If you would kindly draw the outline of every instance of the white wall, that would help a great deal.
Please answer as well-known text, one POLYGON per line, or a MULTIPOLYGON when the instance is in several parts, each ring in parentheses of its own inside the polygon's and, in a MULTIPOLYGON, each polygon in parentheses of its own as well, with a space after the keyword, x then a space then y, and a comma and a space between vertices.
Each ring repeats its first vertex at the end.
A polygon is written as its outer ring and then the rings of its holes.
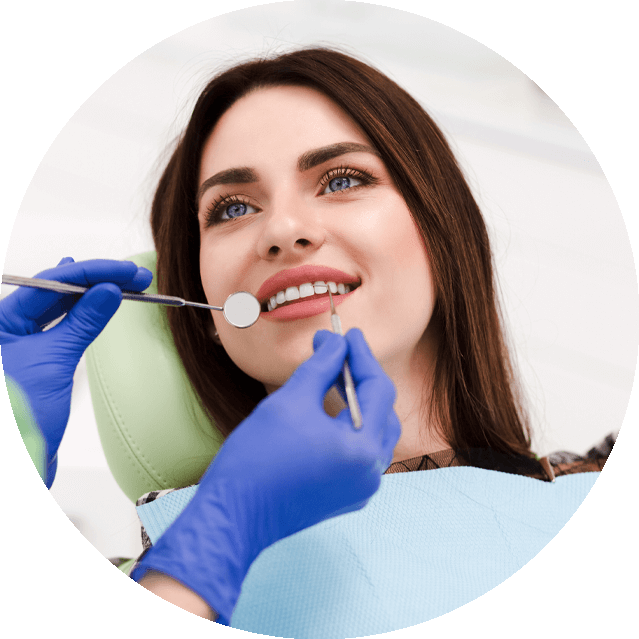
MULTIPOLYGON (((513 337, 536 420, 536 447, 540 454, 563 448, 580 453, 622 424, 636 367, 638 314, 636 274, 624 222, 608 182, 588 146, 564 114, 535 84, 491 50, 440 24, 380 7, 358 3, 336 3, 294 2, 241 11, 194 26, 144 52, 107 81, 74 114, 46 153, 26 193, 10 239, 3 272, 29 276, 56 263, 65 254, 78 260, 99 257, 121 258, 153 248, 146 218, 158 166, 156 160, 179 129, 200 85, 220 65, 252 53, 284 49, 298 43, 337 43, 359 53, 403 85, 428 108, 449 135, 485 213, 495 239, 495 253, 513 337)), ((60 468, 51 494, 89 540, 106 556, 133 555, 140 549, 135 511, 112 481, 98 440, 83 362, 77 372, 70 425, 60 450, 60 468)))

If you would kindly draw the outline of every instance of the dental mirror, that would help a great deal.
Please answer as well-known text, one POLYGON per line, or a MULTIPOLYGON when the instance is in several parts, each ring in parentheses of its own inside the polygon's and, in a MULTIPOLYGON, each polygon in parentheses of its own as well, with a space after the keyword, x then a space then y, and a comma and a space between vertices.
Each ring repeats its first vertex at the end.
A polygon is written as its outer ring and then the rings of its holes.
POLYGON ((241 291, 232 294, 228 297, 223 307, 223 313, 226 321, 238 328, 247 328, 253 325, 259 318, 261 311, 261 307, 259 301, 251 294, 245 291, 241 291))
MULTIPOLYGON (((260 303, 251 293, 240 291, 230 295, 222 307, 218 307, 200 303, 186 301, 182 298, 158 294, 123 292, 122 299, 173 306, 192 306, 211 310, 222 311, 227 322, 238 328, 247 328, 253 325, 259 318, 261 311, 260 303)), ((31 278, 2 274, 2 283, 15 286, 23 286, 53 291, 61 293, 81 294, 87 291, 87 287, 73 285, 46 279, 31 278)))
POLYGON ((184 302, 184 305, 188 305, 213 310, 222 311, 227 322, 232 325, 240 329, 249 327, 256 323, 259 318, 261 311, 261 306, 258 300, 251 294, 245 291, 241 291, 229 295, 223 306, 219 307, 193 302, 184 302))

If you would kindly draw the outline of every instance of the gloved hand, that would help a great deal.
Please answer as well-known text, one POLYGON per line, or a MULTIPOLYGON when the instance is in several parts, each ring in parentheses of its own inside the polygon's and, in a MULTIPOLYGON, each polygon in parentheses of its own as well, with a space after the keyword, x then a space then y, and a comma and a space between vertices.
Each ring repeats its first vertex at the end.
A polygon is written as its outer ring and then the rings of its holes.
POLYGON ((263 549, 281 539, 330 517, 363 507, 379 487, 382 474, 390 464, 401 429, 393 408, 395 389, 367 346, 361 331, 353 329, 344 337, 323 331, 315 336, 315 354, 297 369, 285 385, 263 400, 229 436, 203 477, 193 498, 180 515, 143 557, 131 577, 138 582, 148 569, 170 576, 200 596, 219 615, 218 622, 228 625, 245 576, 252 562, 263 549), (323 409, 323 398, 338 378, 347 353, 363 418, 363 426, 359 431, 353 428, 348 407, 333 419, 323 409))
POLYGON ((64 258, 57 267, 40 273, 37 277, 84 286, 92 286, 91 290, 80 296, 23 287, 15 291, 0 302, 0 339, 2 362, 5 374, 16 382, 28 399, 33 416, 46 442, 47 470, 47 486, 51 487, 57 466, 57 452, 69 417, 73 376, 83 352, 102 330, 118 308, 122 298, 121 289, 138 292, 147 288, 153 278, 151 272, 128 261, 94 260, 75 263, 72 258, 64 258), (66 313, 66 317, 57 325, 43 332, 43 327, 66 313))

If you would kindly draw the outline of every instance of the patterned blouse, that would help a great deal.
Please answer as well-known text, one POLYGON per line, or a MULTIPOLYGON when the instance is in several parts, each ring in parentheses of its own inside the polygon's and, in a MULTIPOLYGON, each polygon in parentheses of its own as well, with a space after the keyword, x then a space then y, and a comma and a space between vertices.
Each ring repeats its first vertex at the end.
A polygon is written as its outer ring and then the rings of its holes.
MULTIPOLYGON (((563 451, 541 458, 532 458, 502 454, 490 449, 445 450, 393 463, 384 474, 390 474, 462 466, 467 466, 526 476, 544 481, 554 481, 556 477, 571 474, 585 472, 598 472, 602 470, 615 443, 618 433, 611 433, 583 456, 563 451)), ((144 552, 134 561, 127 558, 111 558, 111 562, 130 574, 142 557, 152 545, 151 540, 141 524, 141 533, 144 552)), ((148 503, 180 488, 149 492, 136 501, 136 507, 148 503)))

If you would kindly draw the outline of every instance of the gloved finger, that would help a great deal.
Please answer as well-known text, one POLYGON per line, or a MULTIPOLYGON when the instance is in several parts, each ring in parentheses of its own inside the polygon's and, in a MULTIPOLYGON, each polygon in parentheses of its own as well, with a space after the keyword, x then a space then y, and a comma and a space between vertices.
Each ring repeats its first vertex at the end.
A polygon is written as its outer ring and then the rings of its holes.
POLYGON ((357 438, 352 441, 358 441, 361 435, 366 436, 369 442, 373 444, 377 460, 376 465, 376 469, 380 475, 384 473, 392 463, 395 448, 402 432, 401 424, 393 408, 386 416, 386 421, 384 424, 383 420, 377 419, 377 425, 364 422, 363 432, 355 433, 352 429, 352 419, 350 414, 350 410, 347 406, 337 415, 337 420, 350 427, 348 430, 354 433, 357 438))
MULTIPOLYGON (((328 336, 329 336, 333 333, 327 330, 320 330, 315 333, 313 340, 313 345, 314 351, 317 351, 326 340, 328 336)), ((337 379, 335 384, 341 397, 344 402, 348 402, 347 401, 345 390, 345 383, 344 379, 343 372, 340 372, 337 379)))
MULTIPOLYGON (((41 328, 43 328, 68 312, 79 298, 81 295, 63 295, 54 305, 38 318, 37 322, 41 328)), ((58 264, 58 267, 65 264, 74 263, 74 259, 71 257, 63 257, 58 264)))
MULTIPOLYGON (((41 328, 43 328, 68 312, 79 298, 79 295, 63 295, 54 305, 38 318, 37 323, 41 328)), ((73 257, 63 257, 60 261, 57 266, 74 262, 73 257)))
POLYGON ((285 389, 295 397, 303 397, 305 402, 310 401, 314 403, 316 407, 322 407, 324 398, 329 389, 334 385, 343 365, 347 351, 347 345, 344 337, 330 332, 322 344, 310 358, 300 365, 279 392, 285 389))
POLYGON ((122 300, 122 293, 118 286, 112 283, 103 283, 94 286, 82 296, 68 313, 65 319, 49 331, 59 343, 74 349, 79 360, 84 351, 100 333, 117 310, 122 300))
POLYGON ((364 424, 368 424, 382 430, 387 427, 387 417, 392 410, 396 395, 394 384, 386 374, 370 350, 361 331, 355 328, 348 331, 346 338, 349 348, 349 355, 348 360, 361 410, 364 424))
MULTIPOLYGON (((111 282, 118 285, 121 289, 138 292, 147 288, 153 278, 151 272, 128 261, 106 260, 90 260, 82 262, 67 262, 53 269, 49 269, 40 273, 35 277, 84 286, 91 286, 100 282, 111 282)), ((75 296, 41 290, 22 287, 6 298, 7 305, 4 310, 7 318, 13 318, 14 322, 34 321, 40 326, 40 317, 51 309, 62 300, 66 299, 59 308, 52 312, 58 316, 68 311, 75 302, 75 296)))
MULTIPOLYGON (((122 283, 122 278, 115 277, 106 281, 112 281, 119 286, 122 291, 131 291, 137 293, 149 287, 153 278, 153 273, 142 266, 137 268, 132 279, 122 283)), ((82 294, 72 295, 63 295, 54 305, 54 306, 38 319, 39 326, 45 326, 56 319, 69 311, 81 297, 82 294)), ((85 271, 89 285, 97 280, 105 282, 104 278, 100 279, 96 278, 94 269, 90 269, 88 275, 85 271)), ((91 260, 84 262, 76 262, 76 264, 86 264, 95 268, 94 262, 112 262, 112 260, 91 260)), ((64 263, 73 262, 73 257, 65 258, 57 265, 60 266, 64 263)), ((46 279, 54 279, 59 282, 64 281, 57 277, 43 278, 46 279)), ((129 262, 116 262, 118 264, 129 264, 129 262)), ((78 284, 81 286, 86 286, 86 284, 78 284)), ((100 269, 100 263, 96 266, 100 269)))
POLYGON ((152 273, 144 267, 139 267, 132 261, 119 260, 97 259, 75 262, 61 263, 65 260, 73 258, 64 258, 58 267, 40 272, 36 277, 70 283, 88 287, 101 282, 111 282, 117 284, 121 289, 138 292, 143 290, 150 285, 152 278, 152 273))

